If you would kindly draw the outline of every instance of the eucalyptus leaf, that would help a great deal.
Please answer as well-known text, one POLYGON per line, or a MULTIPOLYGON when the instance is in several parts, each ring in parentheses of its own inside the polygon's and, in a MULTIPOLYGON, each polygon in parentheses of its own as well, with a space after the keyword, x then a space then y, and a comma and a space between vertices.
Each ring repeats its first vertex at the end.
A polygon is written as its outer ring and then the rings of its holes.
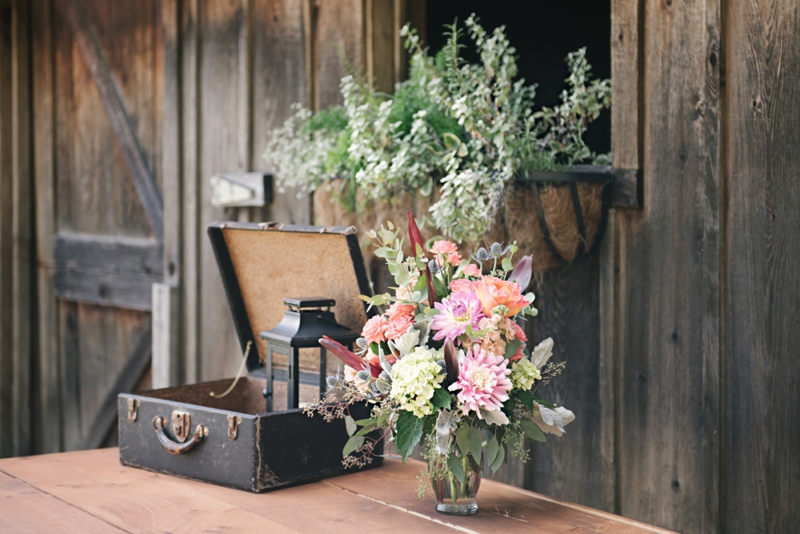
POLYGON ((353 436, 353 435, 357 430, 357 426, 353 418, 349 415, 348 414, 345 418, 345 422, 346 430, 348 434, 348 436, 353 436))
POLYGON ((494 461, 491 465, 492 472, 496 472, 502 464, 506 456, 505 443, 498 448, 498 451, 496 457, 494 461))
POLYGON ((365 438, 362 436, 352 436, 346 443, 343 449, 343 457, 346 457, 350 454, 356 451, 364 442, 365 438))
POLYGON ((473 457, 476 463, 480 464, 481 460, 482 450, 482 437, 480 432, 477 428, 473 427, 469 427, 468 435, 467 436, 469 451, 473 457))
POLYGON ((485 458, 487 465, 493 465, 499 451, 500 445, 495 435, 492 435, 491 439, 488 442, 486 447, 485 458))
POLYGON ((521 427, 526 436, 534 441, 545 442, 546 438, 544 434, 540 428, 530 420, 525 419, 521 421, 521 427))
POLYGON ((459 483, 463 484, 465 475, 462 464, 461 459, 457 457, 453 454, 450 454, 447 459, 447 464, 450 471, 454 476, 459 483))

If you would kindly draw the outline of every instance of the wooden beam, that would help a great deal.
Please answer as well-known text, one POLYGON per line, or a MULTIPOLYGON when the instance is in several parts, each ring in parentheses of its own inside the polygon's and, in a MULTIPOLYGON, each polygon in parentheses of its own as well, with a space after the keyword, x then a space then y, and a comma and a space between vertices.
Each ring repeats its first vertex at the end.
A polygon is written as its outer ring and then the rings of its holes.
POLYGON ((81 235, 58 233, 54 241, 54 292, 57 297, 69 300, 147 311, 151 310, 151 285, 163 280, 163 245, 147 239, 81 235))
POLYGON ((153 174, 148 165, 126 109, 123 99, 111 73, 101 47, 90 24, 77 0, 61 0, 56 4, 69 25, 86 64, 97 86, 121 151, 133 178, 134 185, 156 239, 162 242, 164 233, 163 208, 162 199, 154 180, 153 174))
POLYGON ((180 385, 180 368, 178 359, 180 338, 179 333, 180 326, 178 289, 166 283, 157 283, 152 285, 152 323, 153 327, 152 344, 152 388, 156 389, 180 385))
POLYGON ((120 393, 132 392, 150 362, 152 338, 152 325, 148 324, 143 331, 132 345, 125 362, 118 374, 116 380, 109 390, 95 416, 88 431, 83 439, 83 449, 89 449, 97 448, 101 446, 117 419, 117 398, 120 393))
POLYGON ((33 114, 33 139, 35 150, 34 166, 36 247, 37 273, 37 339, 38 357, 36 361, 38 395, 34 398, 37 409, 37 435, 36 452, 43 453, 57 452, 62 448, 61 399, 59 373, 59 337, 56 333, 58 325, 57 305, 53 290, 53 242, 56 223, 55 190, 55 82, 52 19, 52 3, 46 0, 35 0, 32 4, 31 29, 32 33, 33 105, 37 112, 33 114))

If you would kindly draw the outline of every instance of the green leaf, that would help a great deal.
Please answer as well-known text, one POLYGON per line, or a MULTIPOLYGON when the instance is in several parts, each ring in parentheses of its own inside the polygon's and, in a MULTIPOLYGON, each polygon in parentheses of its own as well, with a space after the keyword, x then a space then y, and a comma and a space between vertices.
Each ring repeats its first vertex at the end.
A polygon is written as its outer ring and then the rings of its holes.
POLYGON ((482 450, 482 437, 480 431, 474 427, 470 427, 467 437, 469 450, 475 461, 475 462, 479 464, 481 460, 482 450))
POLYGON ((517 391, 516 393, 517 397, 523 405, 527 407, 528 409, 533 410, 533 406, 534 398, 530 391, 517 391))
POLYGON ((493 435, 487 444, 485 455, 486 453, 486 463, 489 465, 493 465, 498 453, 500 446, 495 435, 493 435))
POLYGON ((449 392, 443 387, 438 387, 434 392, 433 398, 430 400, 435 408, 449 408, 451 403, 451 397, 449 392))
POLYGON ((357 426, 353 418, 349 415, 348 414, 345 418, 345 423, 348 436, 353 436, 357 429, 357 426))
POLYGON ((558 406, 550 402, 540 398, 536 396, 532 396, 533 400, 534 400, 538 403, 546 407, 552 409, 554 409, 558 406))
POLYGON ((363 420, 359 420, 355 421, 355 424, 359 426, 365 426, 370 425, 376 423, 376 419, 361 419, 363 420))
POLYGON ((412 413, 404 410, 400 412, 396 425, 396 431, 395 444, 398 451, 401 455, 403 462, 412 453, 414 448, 421 438, 423 431, 423 420, 412 413))
POLYGON ((372 424, 371 424, 367 426, 366 426, 360 430, 354 435, 356 436, 365 436, 376 429, 376 425, 372 424))
POLYGON ((506 454, 505 445, 501 445, 498 449, 497 455, 494 461, 491 465, 492 472, 496 472, 505 460, 506 454))
POLYGON ((388 419, 390 415, 390 412, 386 411, 382 412, 381 412, 377 420, 377 426, 384 426, 388 419))
POLYGON ((540 428, 531 421, 529 420, 522 420, 520 424, 522 429, 526 436, 535 441, 544 442, 546 441, 546 437, 540 428))
POLYGON ((460 147, 462 143, 460 139, 454 134, 450 132, 445 132, 442 137, 446 148, 449 150, 454 150, 460 147))
POLYGON ((462 455, 465 456, 469 451, 469 443, 468 439, 469 429, 469 425, 463 424, 457 429, 456 434, 456 443, 462 455))
POLYGON ((351 436, 343 448, 343 457, 346 457, 350 454, 357 450, 364 442, 365 438, 362 436, 351 436))
POLYGON ((522 344, 522 343, 519 339, 515 339, 512 341, 507 343, 506 348, 505 354, 505 358, 508 359, 515 355, 517 351, 522 344))
POLYGON ((511 260, 508 258, 503 258, 502 262, 502 266, 503 270, 508 271, 512 270, 513 266, 511 260))
POLYGON ((437 414, 432 414, 424 417, 423 431, 423 435, 431 434, 434 430, 436 424, 437 414))
POLYGON ((449 469, 459 483, 464 484, 464 475, 463 466, 460 458, 456 457, 454 454, 450 454, 447 459, 447 464, 449 469))

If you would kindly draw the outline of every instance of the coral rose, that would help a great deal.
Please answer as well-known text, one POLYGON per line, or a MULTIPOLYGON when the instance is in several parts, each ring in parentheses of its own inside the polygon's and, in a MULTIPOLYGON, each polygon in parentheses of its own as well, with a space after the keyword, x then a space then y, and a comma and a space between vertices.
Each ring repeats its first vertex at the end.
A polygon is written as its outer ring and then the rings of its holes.
POLYGON ((472 277, 476 277, 476 278, 481 276, 481 271, 476 264, 468 264, 463 270, 464 275, 472 277))
POLYGON ((395 303, 388 310, 386 314, 390 321, 402 316, 414 317, 416 307, 412 305, 395 303))
POLYGON ((378 315, 369 319, 364 326, 361 335, 366 339, 368 343, 379 343, 386 340, 385 336, 385 332, 388 325, 383 316, 378 315))
POLYGON ((384 333, 386 339, 391 340, 397 339, 407 332, 413 326, 413 317, 409 315, 396 315, 394 318, 390 319, 384 333))
POLYGON ((483 312, 488 316, 492 315, 492 310, 499 306, 505 306, 507 310, 504 316, 509 317, 514 316, 530 304, 521 293, 521 289, 518 283, 501 280, 492 276, 483 276, 480 280, 472 283, 472 288, 475 292, 480 300, 483 307, 483 312))

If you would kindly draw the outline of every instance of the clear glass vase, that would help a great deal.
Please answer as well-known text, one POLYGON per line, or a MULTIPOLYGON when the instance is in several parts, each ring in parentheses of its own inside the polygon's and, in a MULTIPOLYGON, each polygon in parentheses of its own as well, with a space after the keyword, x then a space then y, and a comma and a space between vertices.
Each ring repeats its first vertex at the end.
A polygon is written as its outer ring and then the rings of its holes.
MULTIPOLYGON (((451 515, 468 515, 475 514, 478 510, 476 495, 479 489, 482 476, 483 462, 475 463, 470 455, 465 458, 460 458, 462 468, 464 472, 464 482, 460 482, 452 473, 448 472, 440 478, 431 476, 431 485, 436 498, 436 512, 451 515)), ((446 457, 439 456, 428 461, 431 467, 434 462, 440 466, 446 465, 446 457)), ((441 472, 441 470, 429 469, 430 473, 441 472)))

